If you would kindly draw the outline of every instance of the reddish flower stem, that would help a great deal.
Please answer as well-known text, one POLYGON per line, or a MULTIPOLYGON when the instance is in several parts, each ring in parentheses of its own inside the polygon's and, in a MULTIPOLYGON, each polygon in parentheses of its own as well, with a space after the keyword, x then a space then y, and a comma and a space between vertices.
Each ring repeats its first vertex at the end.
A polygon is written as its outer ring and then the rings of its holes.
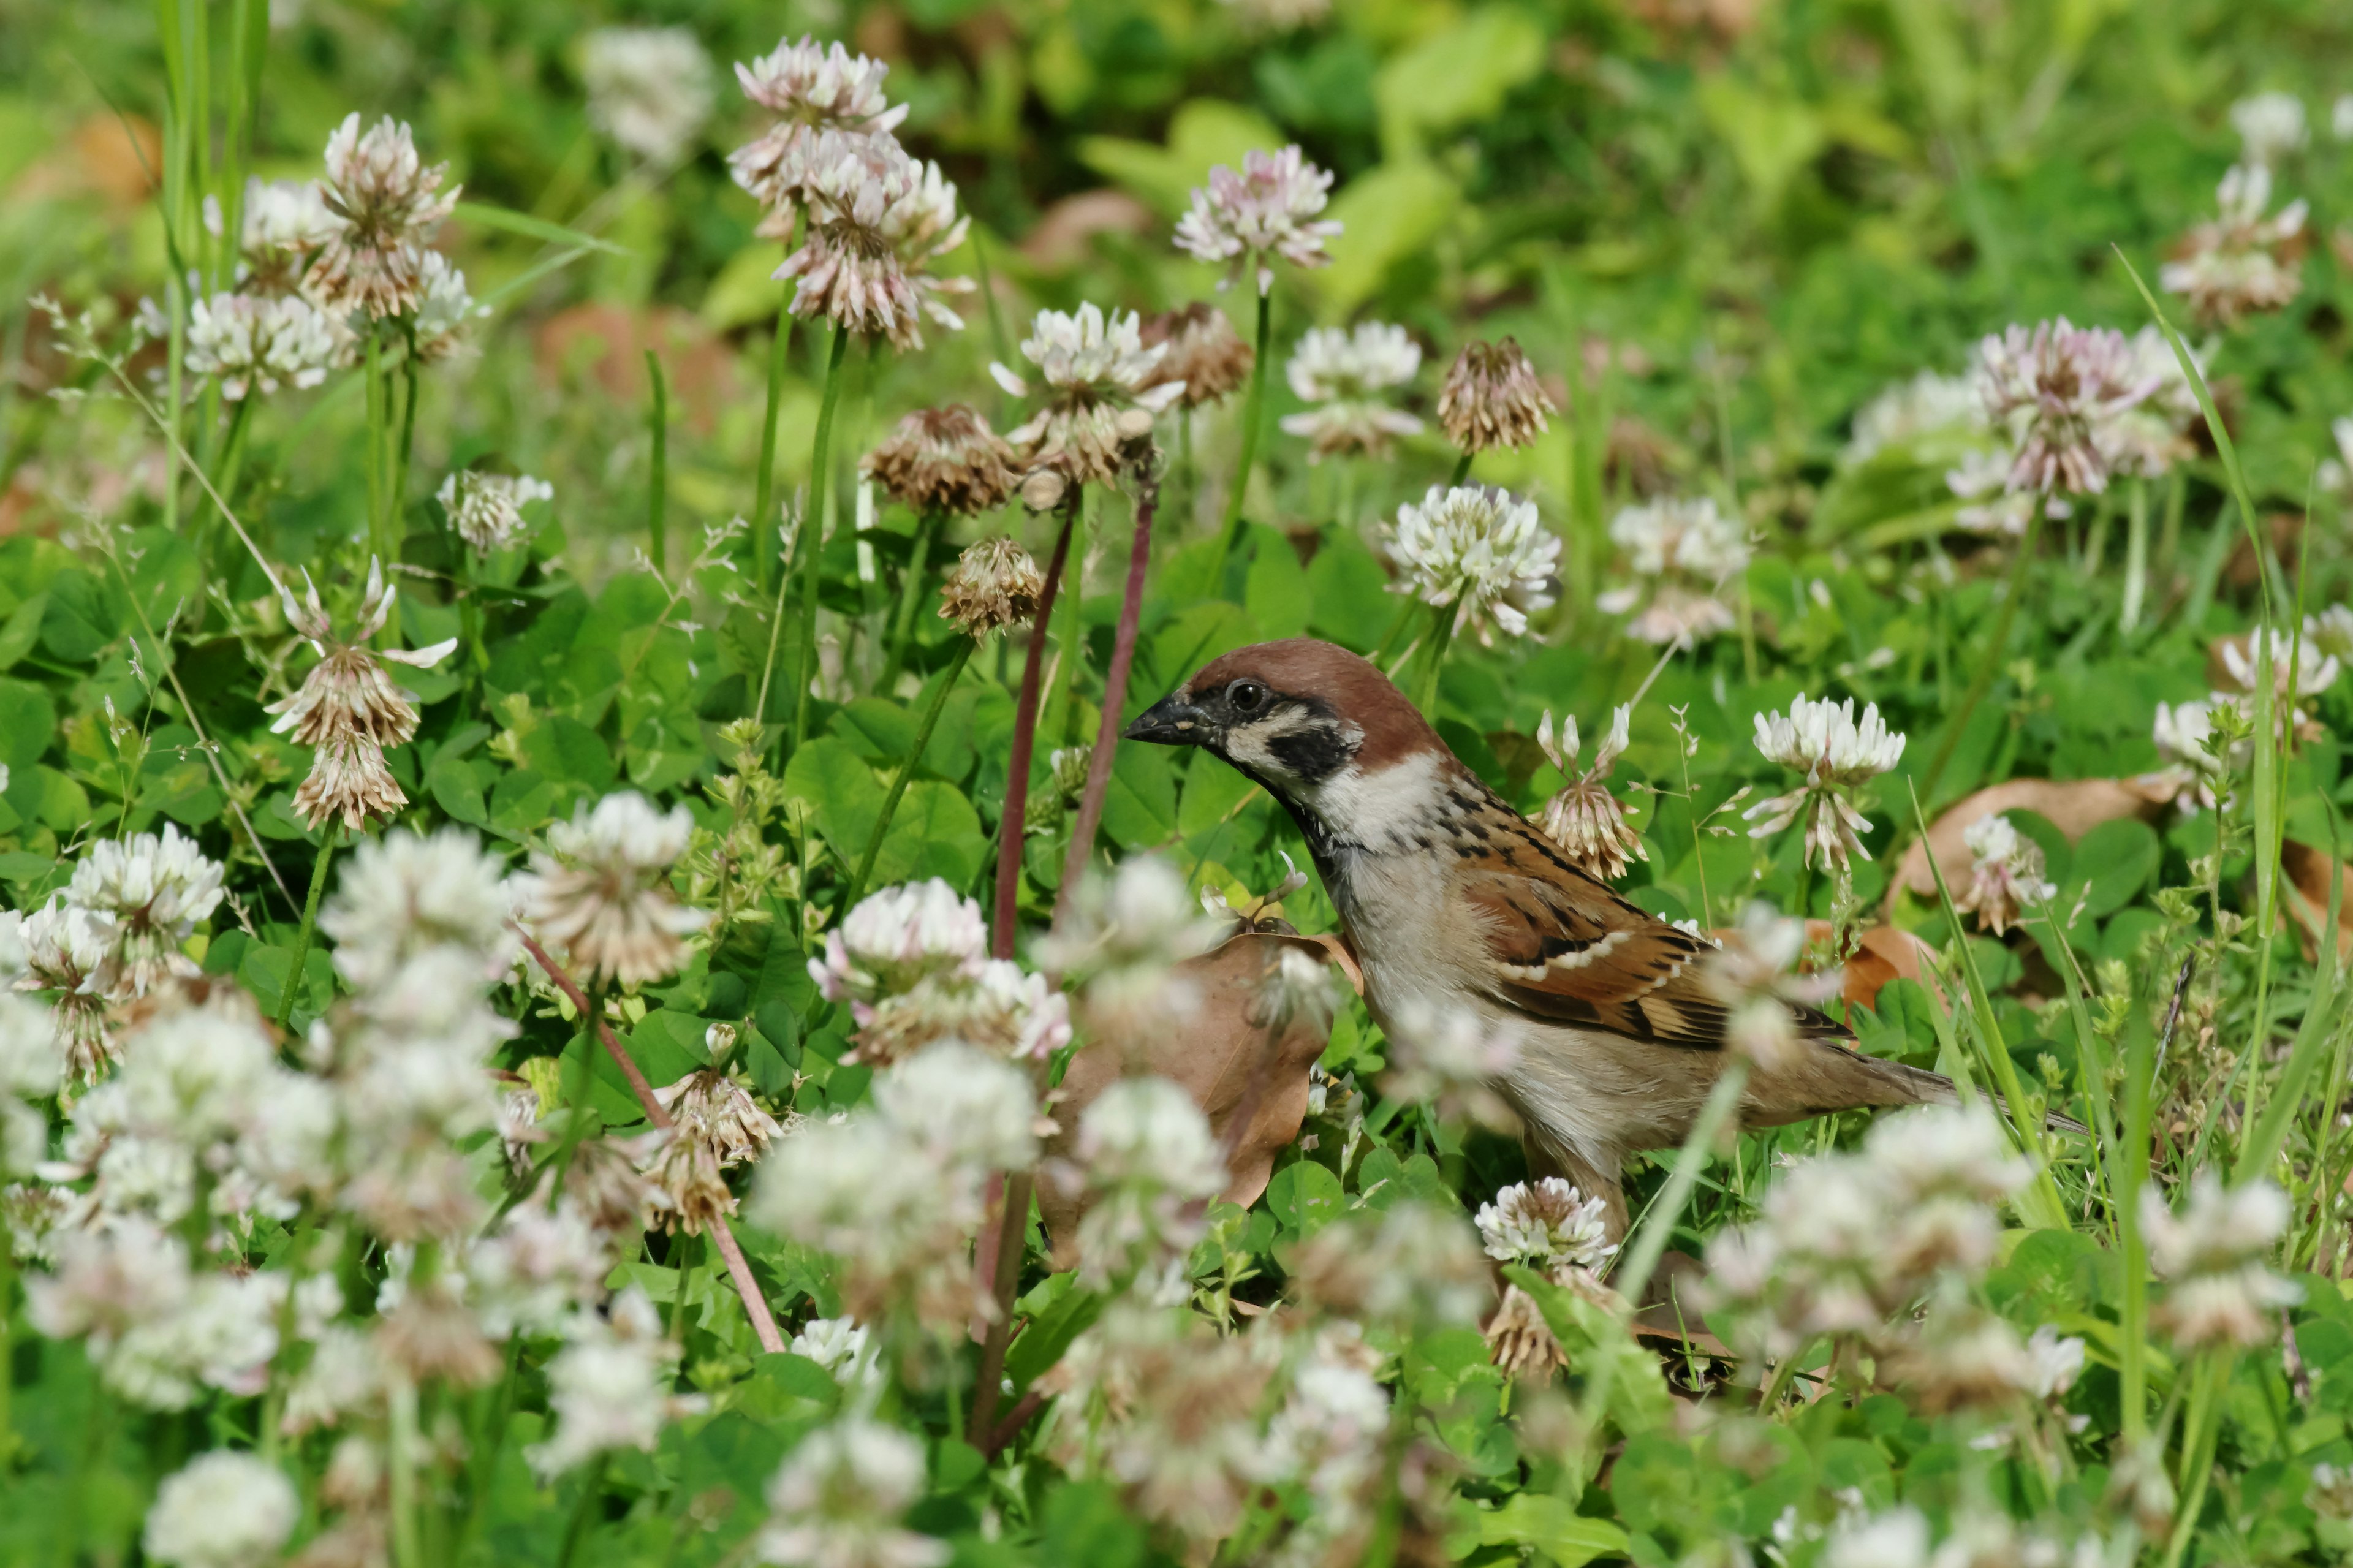
MULTIPOLYGON (((603 1018, 592 1010, 588 999, 535 938, 515 927, 527 952, 582 1015, 592 1018, 607 1052, 622 1072, 651 1124, 665 1131, 673 1125, 672 1118, 658 1099, 649 1080, 603 1018)), ((780 1353, 786 1348, 774 1316, 724 1216, 712 1215, 711 1236, 723 1258, 765 1352, 780 1353)))
POLYGON ((1065 567, 1082 489, 1073 484, 1062 509, 1062 523, 1045 574, 1026 658, 1012 739, 1005 799, 1000 819, 991 954, 1004 960, 1014 956, 1028 790, 1040 697, 1043 661, 1052 613, 1065 567))
POLYGON ((1091 857, 1107 793, 1115 750, 1123 727, 1122 717, 1140 623, 1141 605, 1157 499, 1156 488, 1139 496, 1123 604, 1106 679, 1098 733, 1065 858, 1056 908, 1057 923, 1063 917, 1091 857))

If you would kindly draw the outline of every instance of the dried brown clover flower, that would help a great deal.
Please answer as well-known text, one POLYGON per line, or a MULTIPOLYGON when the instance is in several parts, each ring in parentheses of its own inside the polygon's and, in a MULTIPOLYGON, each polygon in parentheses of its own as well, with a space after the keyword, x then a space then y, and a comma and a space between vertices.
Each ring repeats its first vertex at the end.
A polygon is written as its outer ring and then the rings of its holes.
POLYGON ((1220 402, 1240 387, 1250 375, 1255 359, 1252 348, 1235 332, 1225 312, 1207 301, 1197 301, 1179 310, 1153 316, 1143 324, 1141 336, 1145 346, 1166 346, 1149 386, 1174 381, 1184 386, 1176 400, 1178 407, 1193 408, 1220 402))
POLYGON ((1441 386, 1438 407, 1439 421, 1453 444, 1468 454, 1500 447, 1515 447, 1528 446, 1546 428, 1547 416, 1557 409, 1537 378, 1533 364, 1514 339, 1507 337, 1495 343, 1475 342, 1465 346, 1449 368, 1441 386))
POLYGON ((1036 616, 1044 584, 1035 560, 1009 538, 999 536, 966 548, 943 586, 939 615, 976 638, 1002 628, 1030 624, 1036 616))
POLYGON ((1018 480, 1013 448, 976 409, 958 402, 903 416, 893 434, 865 458, 860 469, 894 498, 918 512, 971 516, 996 510, 1007 502, 1018 480))

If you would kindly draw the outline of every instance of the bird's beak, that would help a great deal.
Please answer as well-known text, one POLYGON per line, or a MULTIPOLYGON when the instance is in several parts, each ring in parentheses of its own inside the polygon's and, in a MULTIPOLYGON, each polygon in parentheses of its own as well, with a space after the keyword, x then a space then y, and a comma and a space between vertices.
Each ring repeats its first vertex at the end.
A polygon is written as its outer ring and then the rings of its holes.
POLYGON ((1125 739, 1171 745, 1202 744, 1208 737, 1207 716, 1180 692, 1166 698, 1138 717, 1123 733, 1125 739))

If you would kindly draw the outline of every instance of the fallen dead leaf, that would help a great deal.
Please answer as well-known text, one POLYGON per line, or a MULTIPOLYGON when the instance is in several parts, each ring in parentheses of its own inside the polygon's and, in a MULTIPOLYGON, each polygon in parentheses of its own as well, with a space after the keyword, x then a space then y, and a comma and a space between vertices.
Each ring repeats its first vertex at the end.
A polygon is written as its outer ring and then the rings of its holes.
MULTIPOLYGON (((1198 1009, 1182 1027, 1162 1030, 1145 1039, 1097 1038, 1074 1058, 1057 1093, 1054 1113, 1060 1130, 1048 1145, 1049 1157, 1069 1157, 1081 1114, 1105 1089, 1126 1076, 1157 1075, 1180 1084, 1207 1114, 1213 1134, 1234 1149, 1224 1199, 1247 1206, 1264 1192, 1277 1155, 1296 1139, 1307 1110, 1311 1068, 1328 1043, 1328 1029, 1298 1020, 1277 1037, 1253 1017, 1267 971, 1288 945, 1338 967, 1361 994, 1361 972, 1345 944, 1335 937, 1301 935, 1276 921, 1238 933, 1178 970, 1197 989, 1198 1009)), ((1076 1262, 1075 1231, 1085 1207, 1079 1194, 1042 1180, 1038 1192, 1039 1209, 1054 1242, 1056 1268, 1076 1262)))
POLYGON ((2175 785, 2159 775, 2150 774, 2129 778, 2059 781, 2030 778, 2012 779, 1976 792, 1945 812, 1930 828, 1926 841, 1915 840, 1907 849, 1890 888, 1887 905, 1892 910, 1897 890, 1907 889, 1922 899, 1935 900, 1937 888, 1926 856, 1932 846, 1947 886, 1957 889, 1968 879, 1973 858, 1962 837, 1968 829, 1983 817, 2012 810, 2031 811, 2046 818, 2073 844, 2103 823, 2131 816, 2154 822, 2173 797, 2175 785))
POLYGON ((133 214, 152 195, 162 157, 162 134, 153 123, 138 115, 100 112, 85 117, 62 141, 28 164, 8 193, 15 202, 88 195, 99 196, 119 217, 133 214))
POLYGON ((1048 273, 1065 271, 1089 259, 1096 235, 1112 233, 1139 236, 1152 233, 1160 221, 1139 199, 1121 190, 1103 188, 1068 195, 1048 207, 1018 247, 1029 263, 1048 273))
POLYGON ((2337 862, 2325 851, 2288 838, 2282 843, 2282 868, 2286 879, 2285 911, 2293 915, 2303 953, 2308 962, 2316 957, 2318 936, 2327 922, 2330 896, 2329 880, 2333 866, 2341 889, 2336 942, 2339 963, 2353 960, 2353 868, 2337 862))
MULTIPOLYGON (((1844 963, 1842 997, 1849 1004, 1876 1010, 1878 993, 1891 981, 1901 978, 1925 985, 1941 1000, 1943 993, 1929 967, 1938 958, 1936 950, 1914 934, 1888 924, 1868 928, 1860 935, 1860 950, 1844 963)), ((1834 933, 1831 922, 1821 920, 1808 921, 1809 943, 1827 943, 1834 933)))
POLYGON ((671 305, 641 310, 608 302, 589 302, 563 310, 542 323, 535 335, 534 358, 543 376, 559 386, 576 375, 591 378, 616 402, 642 408, 651 392, 643 355, 651 348, 661 361, 673 416, 699 434, 709 435, 720 411, 737 392, 733 357, 721 341, 694 313, 671 305))

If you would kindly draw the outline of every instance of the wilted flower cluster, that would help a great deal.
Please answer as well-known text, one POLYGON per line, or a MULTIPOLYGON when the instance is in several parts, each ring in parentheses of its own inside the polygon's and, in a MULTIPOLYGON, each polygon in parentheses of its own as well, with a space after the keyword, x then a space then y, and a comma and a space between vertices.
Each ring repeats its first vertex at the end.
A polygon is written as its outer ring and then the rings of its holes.
MULTIPOLYGON (((668 1200, 662 1214, 666 1226, 698 1235, 735 1211, 736 1203, 723 1173, 757 1159, 784 1131, 775 1118, 761 1107, 744 1086, 715 1066, 700 1069, 655 1093, 658 1101, 670 1115, 673 1124, 647 1167, 648 1177, 668 1200)), ((733 1029, 722 1026, 732 1045, 733 1029)))
POLYGON ((2301 259, 2306 245, 2306 203, 2298 199, 2272 214, 2272 173, 2260 162, 2233 167, 2225 174, 2217 191, 2217 217, 2192 227, 2160 269, 2159 281, 2166 290, 2184 296, 2199 321, 2227 328, 2237 324, 2245 315, 2282 309, 2301 292, 2301 259))
POLYGON ((952 621, 967 635, 978 639, 993 631, 1029 625, 1036 617, 1044 587, 1043 577, 1034 559, 1008 537, 998 536, 967 547, 943 584, 939 616, 952 621))
POLYGON ((1732 629, 1736 623, 1731 610, 1719 596, 1725 584, 1746 569, 1752 554, 1745 526, 1721 510, 1711 497, 1691 500, 1666 499, 1622 510, 1610 521, 1609 538, 1624 552, 1636 583, 1601 595, 1596 603, 1605 614, 1631 615, 1626 633, 1641 641, 1661 645, 1708 637, 1732 629))
POLYGON ((1979 925, 1999 937, 2027 910, 2048 902, 2056 896, 2057 888, 2045 878, 2042 851, 2032 840, 2023 837, 2006 816, 1996 814, 1983 816, 1965 829, 1963 838, 1972 858, 1969 880, 1953 898, 1956 910, 1976 912, 1979 925))
POLYGON ((1762 839, 1803 819, 1805 826, 1804 863, 1811 867, 1817 856, 1843 873, 1852 855, 1871 858, 1858 837, 1872 827, 1853 805, 1853 793, 1871 779, 1892 769, 1902 756, 1906 737, 1888 730, 1874 703, 1867 704, 1858 722, 1852 698, 1840 704, 1799 697, 1793 699, 1788 712, 1755 716, 1755 745, 1767 759, 1804 775, 1799 787, 1751 807, 1743 815, 1755 824, 1750 836, 1762 839))
POLYGON ((1285 368, 1292 391, 1311 407, 1281 420, 1282 430, 1310 442, 1310 462, 1351 453, 1379 457, 1389 451, 1395 438, 1420 433, 1421 419, 1393 405, 1387 394, 1411 382, 1420 364, 1421 350, 1402 327, 1366 321, 1349 329, 1312 329, 1301 336, 1285 368))
POLYGON ((2140 1221, 2153 1267, 2168 1283, 2164 1297, 2152 1310, 2152 1319, 2186 1352, 2217 1345, 2253 1346, 2269 1342, 2277 1333, 2279 1310, 2301 1300, 2301 1288, 2275 1273, 2267 1262, 2289 1219, 2289 1200, 2275 1184, 2262 1179, 2226 1189, 2210 1172, 2200 1172, 2190 1184, 2188 1205, 2176 1215, 2154 1184, 2143 1190, 2140 1221))
POLYGON ((526 921, 551 947, 568 955, 586 980, 633 987, 667 975, 685 962, 685 937, 702 929, 707 917, 677 902, 669 874, 686 851, 693 825, 683 806, 663 814, 635 791, 622 791, 607 796, 548 830, 550 852, 533 853, 532 875, 521 884, 526 921))
POLYGON ((304 291, 329 309, 378 320, 417 312, 427 284, 426 261, 435 232, 457 204, 458 187, 443 189, 448 165, 424 165, 407 125, 386 117, 363 132, 361 116, 353 111, 332 133, 326 150, 322 199, 332 218, 322 246, 305 276, 304 291))
POLYGON ((1341 231, 1339 223, 1314 217, 1325 207, 1334 176, 1305 160, 1299 146, 1293 143, 1273 153, 1255 150, 1246 154, 1240 173, 1222 164, 1211 168, 1208 187, 1192 192, 1191 207, 1177 223, 1175 238, 1177 247, 1202 261, 1231 264, 1233 276, 1253 267, 1260 293, 1270 291, 1273 275, 1270 258, 1278 256, 1295 266, 1313 268, 1330 262, 1324 242, 1341 231))
POLYGON ((984 1184, 992 1173, 1027 1168, 1036 1159, 1036 1094, 1024 1072, 959 1042, 931 1046, 876 1079, 873 1104, 836 1121, 808 1125, 776 1144, 761 1165, 749 1213, 761 1226, 839 1258, 844 1304, 861 1321, 908 1305, 927 1323, 959 1326, 989 1304, 974 1291, 969 1247, 984 1218, 984 1184))
MULTIPOLYGON (((1007 437, 1031 467, 1050 469, 1068 485, 1113 481, 1124 468, 1126 448, 1149 437, 1153 416, 1169 406, 1184 393, 1183 383, 1161 378, 1159 368, 1168 345, 1144 343, 1139 317, 1114 310, 1108 314, 1087 301, 1074 313, 1041 310, 1019 351, 1036 368, 1044 398, 1039 409, 1007 437)), ((1030 382, 1000 363, 991 363, 990 374, 1013 396, 1029 396, 1030 382)))
POLYGON ((2122 333, 2108 329, 2077 328, 2063 317, 2028 328, 2014 324, 1984 339, 1979 346, 1978 384, 1990 417, 2012 442, 2013 455, 2006 483, 2012 491, 2042 494, 2096 494, 2105 489, 2112 470, 2107 428, 2158 391, 2160 381, 2122 333))
POLYGON ((465 543, 484 555, 511 546, 522 537, 525 526, 521 509, 531 502, 553 500, 554 486, 529 475, 512 476, 477 470, 459 470, 446 477, 435 498, 465 543))
POLYGON ((690 151, 714 107, 711 60, 690 29, 675 27, 600 27, 583 40, 581 68, 592 124, 621 148, 660 167, 678 163, 690 151))
POLYGON ((1393 591, 1410 594, 1436 608, 1452 607, 1451 630, 1476 629, 1482 643, 1492 643, 1495 627, 1514 637, 1526 635, 1529 615, 1550 606, 1562 542, 1542 525, 1535 503, 1493 487, 1472 486, 1443 489, 1433 485, 1419 504, 1402 503, 1383 543, 1400 574, 1393 591))
POLYGON ((1188 409, 1220 402, 1241 385, 1250 375, 1255 358, 1253 349, 1237 334, 1223 310, 1206 301, 1198 301, 1145 320, 1140 334, 1145 348, 1161 347, 1164 351, 1154 374, 1154 384, 1163 382, 1182 384, 1177 404, 1188 409))
POLYGON ((306 596, 299 605, 288 585, 279 584, 287 619, 321 657, 298 689, 267 710, 279 716, 271 730, 315 749, 311 770, 294 797, 294 807, 313 830, 340 816, 346 829, 356 830, 372 817, 388 817, 407 803, 406 795, 385 763, 384 752, 413 738, 419 720, 413 695, 394 685, 383 661, 429 668, 455 648, 455 638, 419 650, 375 649, 368 645, 391 619, 397 591, 384 579, 380 562, 373 559, 353 637, 338 642, 315 586, 305 573, 306 596))
POLYGON ((828 1001, 848 1002, 858 1026, 856 1060, 888 1065, 939 1041, 954 1040, 1014 1059, 1041 1060, 1071 1040, 1068 1001, 1039 974, 1026 973, 1013 961, 987 958, 987 939, 979 907, 937 878, 878 891, 861 900, 827 938, 825 958, 809 960, 809 972, 828 1001))
POLYGON ((1631 704, 1614 709, 1610 724, 1596 749, 1590 768, 1579 769, 1580 737, 1574 714, 1565 718, 1556 742, 1551 710, 1546 708, 1536 733, 1539 748, 1563 776, 1565 784, 1547 802, 1537 818, 1546 833, 1577 866, 1602 880, 1614 880, 1624 874, 1630 859, 1649 860, 1648 849, 1627 819, 1623 806, 1605 787, 1615 763, 1628 747, 1631 704))
POLYGON ((975 408, 958 403, 917 411, 903 417, 893 433, 863 459, 860 469, 902 503, 920 513, 966 517, 998 509, 1010 497, 1018 478, 1012 448, 975 408))
POLYGON ((1469 455, 1499 447, 1527 447, 1547 427, 1547 416, 1557 410, 1516 340, 1507 337, 1496 343, 1474 342, 1465 346, 1450 367, 1441 386, 1437 414, 1441 426, 1458 447, 1469 455))
POLYGON ((733 180, 765 209, 757 232, 765 237, 790 239, 796 227, 797 204, 814 165, 816 147, 826 132, 871 139, 888 138, 906 115, 906 107, 889 104, 881 88, 888 65, 805 37, 797 43, 783 42, 770 54, 733 68, 746 98, 778 118, 762 135, 729 154, 733 180))

